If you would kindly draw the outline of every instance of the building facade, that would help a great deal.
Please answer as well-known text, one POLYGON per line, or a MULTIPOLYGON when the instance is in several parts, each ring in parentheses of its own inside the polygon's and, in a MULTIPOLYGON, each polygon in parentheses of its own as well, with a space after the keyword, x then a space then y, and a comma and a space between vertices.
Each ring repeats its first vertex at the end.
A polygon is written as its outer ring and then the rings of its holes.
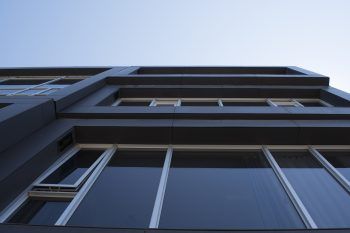
POLYGON ((307 232, 317 230, 331 232, 345 232, 350 229, 350 117, 350 94, 329 86, 329 77, 296 67, 72 67, 68 68, 0 68, 0 232, 187 232, 244 231, 307 232))

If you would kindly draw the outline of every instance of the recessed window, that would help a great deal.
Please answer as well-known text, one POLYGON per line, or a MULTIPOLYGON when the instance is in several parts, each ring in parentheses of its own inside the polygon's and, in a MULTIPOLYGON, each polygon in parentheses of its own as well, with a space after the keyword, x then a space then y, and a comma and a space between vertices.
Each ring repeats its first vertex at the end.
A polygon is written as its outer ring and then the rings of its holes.
POLYGON ((158 100, 158 99, 154 101, 154 105, 152 106, 163 107, 173 107, 178 105, 179 101, 177 100, 158 100))
POLYGON ((299 102, 305 107, 325 107, 326 105, 320 101, 318 100, 315 100, 311 101, 297 101, 299 102))
POLYGON ((70 219, 67 225, 76 226, 105 227, 134 228, 148 228, 150 221, 159 183, 165 156, 165 151, 149 150, 118 150, 105 168, 70 219))
POLYGON ((14 213, 12 217, 11 217, 5 222, 10 223, 30 224, 34 225, 54 225, 60 216, 69 204, 69 201, 51 200, 33 199, 29 199, 14 213))
POLYGON ((169 174, 161 215, 159 228, 186 229, 272 229, 305 228, 301 220, 270 166, 261 151, 174 151, 169 174))
POLYGON ((181 102, 181 106, 219 106, 218 101, 190 101, 182 100, 181 102))
POLYGON ((116 106, 149 106, 151 101, 122 101, 116 106))
POLYGON ((223 99, 222 103, 223 101, 223 106, 235 106, 239 107, 250 106, 269 106, 269 104, 265 101, 257 102, 259 101, 224 101, 223 99))
POLYGON ((338 227, 346 228, 350 228, 350 196, 330 174, 318 162, 308 151, 303 151, 271 151, 274 157, 299 197, 309 212, 318 227, 323 228, 334 228, 338 227))

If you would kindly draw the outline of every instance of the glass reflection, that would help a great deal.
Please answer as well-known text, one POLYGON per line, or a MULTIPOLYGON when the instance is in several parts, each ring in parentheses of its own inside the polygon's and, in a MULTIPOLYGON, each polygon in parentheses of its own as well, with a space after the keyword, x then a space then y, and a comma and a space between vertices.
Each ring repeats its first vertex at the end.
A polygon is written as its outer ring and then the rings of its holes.
POLYGON ((272 151, 272 153, 279 165, 314 220, 318 227, 323 228, 341 228, 350 227, 350 198, 348 194, 331 176, 308 151, 272 151))
POLYGON ((175 151, 173 157, 169 174, 160 222, 160 228, 209 229, 271 229, 294 228, 305 228, 296 211, 280 184, 273 171, 269 166, 261 151, 213 151, 209 152, 201 151, 175 151))

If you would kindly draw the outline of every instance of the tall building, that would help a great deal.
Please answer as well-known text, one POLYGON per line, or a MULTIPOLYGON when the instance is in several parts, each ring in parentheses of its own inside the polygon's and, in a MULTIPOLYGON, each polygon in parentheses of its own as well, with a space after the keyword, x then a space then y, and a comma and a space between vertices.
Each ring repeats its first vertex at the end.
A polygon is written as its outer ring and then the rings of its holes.
POLYGON ((48 232, 52 233, 109 232, 143 233, 148 232, 215 232, 221 230, 259 232, 263 230, 309 232, 319 229, 329 229, 333 232, 344 232, 350 229, 350 95, 344 92, 329 86, 329 78, 297 67, 76 67, 72 68, 19 68, 0 69, 0 232, 48 232))

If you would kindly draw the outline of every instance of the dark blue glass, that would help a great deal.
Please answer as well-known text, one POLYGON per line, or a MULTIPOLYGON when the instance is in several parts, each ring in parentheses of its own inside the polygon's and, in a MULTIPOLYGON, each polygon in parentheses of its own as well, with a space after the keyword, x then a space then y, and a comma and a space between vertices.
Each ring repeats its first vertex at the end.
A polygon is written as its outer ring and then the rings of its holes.
POLYGON ((175 151, 173 155, 160 221, 160 228, 197 229, 274 229, 305 228, 295 209, 261 151, 213 151, 209 152, 175 151))
POLYGON ((37 225, 54 225, 66 208, 70 202, 60 201, 53 201, 37 200, 31 199, 24 203, 24 205, 6 222, 11 223, 17 223, 37 225))
POLYGON ((342 175, 350 181, 350 151, 340 150, 320 150, 319 152, 339 171, 342 175))
POLYGON ((76 226, 105 227, 132 228, 147 228, 149 225, 157 192, 165 156, 166 151, 149 151, 127 150, 116 151, 116 153, 108 164, 78 207, 69 221, 67 225, 76 226))
POLYGON ((315 222, 319 228, 350 228, 350 196, 341 186, 318 162, 308 151, 271 151, 282 170, 293 187, 315 222))
POLYGON ((103 152, 103 150, 86 149, 82 149, 75 154, 45 179, 40 183, 53 184, 74 184, 90 167, 101 155, 103 152))

